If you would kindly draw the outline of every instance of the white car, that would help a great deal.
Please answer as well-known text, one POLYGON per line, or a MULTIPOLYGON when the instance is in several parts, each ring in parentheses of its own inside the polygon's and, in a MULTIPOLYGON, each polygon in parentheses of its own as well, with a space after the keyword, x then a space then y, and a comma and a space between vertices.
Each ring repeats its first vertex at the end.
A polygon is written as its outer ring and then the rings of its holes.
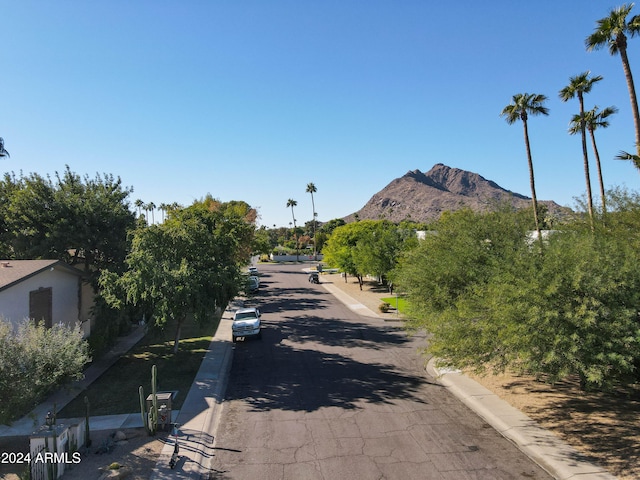
POLYGON ((257 267, 253 266, 249 266, 251 267, 248 267, 248 272, 250 276, 259 276, 259 273, 257 267))
POLYGON ((261 319, 260 321, 261 314, 258 308, 253 307, 251 308, 245 308, 237 310, 234 314, 232 328, 232 341, 235 343, 239 337, 247 338, 248 337, 254 337, 261 339, 262 335, 261 328, 261 319))
POLYGON ((253 293, 258 291, 260 286, 260 282, 259 277, 252 275, 248 278, 249 291, 253 293))

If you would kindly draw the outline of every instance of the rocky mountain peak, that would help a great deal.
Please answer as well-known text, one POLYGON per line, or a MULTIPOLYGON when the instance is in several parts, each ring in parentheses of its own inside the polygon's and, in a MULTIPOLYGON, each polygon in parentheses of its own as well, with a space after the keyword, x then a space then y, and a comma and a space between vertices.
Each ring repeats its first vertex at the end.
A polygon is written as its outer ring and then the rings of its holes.
MULTIPOLYGON (((346 217, 345 221, 351 221, 356 218, 363 219, 387 219, 396 223, 406 219, 422 222, 435 221, 445 210, 453 211, 463 208, 469 208, 479 211, 487 211, 500 202, 509 201, 517 208, 526 208, 531 206, 529 197, 504 189, 494 182, 486 179, 479 174, 437 163, 427 172, 413 169, 401 177, 395 179, 368 201, 362 209, 346 217)), ((542 201, 552 212, 563 208, 551 201, 542 201)))

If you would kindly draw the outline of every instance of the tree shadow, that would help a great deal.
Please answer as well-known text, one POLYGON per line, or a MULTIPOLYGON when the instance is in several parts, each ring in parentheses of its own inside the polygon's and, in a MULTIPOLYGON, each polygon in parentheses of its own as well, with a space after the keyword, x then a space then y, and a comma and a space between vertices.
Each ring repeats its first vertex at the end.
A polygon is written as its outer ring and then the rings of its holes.
POLYGON ((311 412, 324 407, 339 407, 345 409, 353 409, 363 402, 387 404, 400 399, 426 403, 425 398, 417 393, 425 381, 424 377, 401 372, 395 365, 379 361, 384 350, 400 346, 407 341, 405 334, 395 329, 368 325, 361 322, 319 318, 308 315, 283 321, 265 321, 262 342, 241 342, 236 345, 233 364, 226 399, 241 399, 249 403, 254 411, 263 411, 276 409, 311 412), (371 362, 358 361, 348 354, 355 348, 366 348, 371 362), (304 348, 313 344, 321 348, 304 348))

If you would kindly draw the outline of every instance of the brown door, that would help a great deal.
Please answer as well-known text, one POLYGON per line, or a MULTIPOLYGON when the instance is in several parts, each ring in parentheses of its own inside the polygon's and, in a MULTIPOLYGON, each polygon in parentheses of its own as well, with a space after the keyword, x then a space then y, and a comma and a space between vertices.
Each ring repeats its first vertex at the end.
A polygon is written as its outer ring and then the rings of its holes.
POLYGON ((51 328, 52 324, 52 288, 48 288, 42 288, 30 292, 29 305, 29 317, 35 320, 38 324, 43 321, 46 328, 51 328))

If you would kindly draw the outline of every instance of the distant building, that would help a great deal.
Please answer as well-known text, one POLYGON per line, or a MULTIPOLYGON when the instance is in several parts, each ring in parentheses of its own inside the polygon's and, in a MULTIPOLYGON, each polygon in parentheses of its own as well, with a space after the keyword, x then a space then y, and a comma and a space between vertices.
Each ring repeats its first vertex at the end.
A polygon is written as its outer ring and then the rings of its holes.
POLYGON ((93 302, 93 293, 91 288, 83 282, 84 272, 58 260, 0 260, 0 316, 15 326, 28 317, 49 327, 60 323, 71 326, 79 323, 86 338, 90 332, 89 310, 93 302))

